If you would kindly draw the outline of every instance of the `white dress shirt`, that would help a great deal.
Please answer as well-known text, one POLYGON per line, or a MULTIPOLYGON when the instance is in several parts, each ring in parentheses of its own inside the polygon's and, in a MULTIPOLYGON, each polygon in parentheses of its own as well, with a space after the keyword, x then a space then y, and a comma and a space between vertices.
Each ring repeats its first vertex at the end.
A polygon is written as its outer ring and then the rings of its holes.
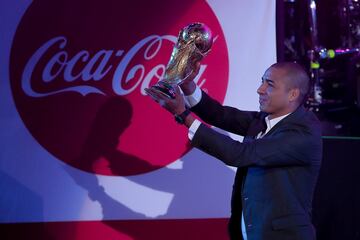
MULTIPOLYGON (((202 95, 201 89, 197 86, 193 94, 186 96, 185 95, 186 105, 189 107, 193 107, 200 102, 202 95)), ((268 116, 265 119, 266 125, 267 127, 265 132, 264 133, 260 132, 257 136, 256 139, 261 138, 265 135, 279 122, 284 118, 290 114, 290 113, 287 114, 270 120, 268 116)), ((191 126, 189 128, 188 136, 190 140, 192 140, 197 130, 201 124, 200 120, 195 119, 191 126)), ((243 238, 245 240, 247 240, 247 236, 244 218, 243 214, 242 212, 241 227, 243 238)))

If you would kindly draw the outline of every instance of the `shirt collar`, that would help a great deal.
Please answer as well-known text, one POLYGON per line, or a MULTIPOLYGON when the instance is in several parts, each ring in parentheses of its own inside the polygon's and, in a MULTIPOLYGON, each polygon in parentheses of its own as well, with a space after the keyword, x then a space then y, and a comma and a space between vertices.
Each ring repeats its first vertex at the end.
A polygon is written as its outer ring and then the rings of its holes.
POLYGON ((290 114, 292 113, 287 113, 289 114, 286 114, 282 116, 277 117, 270 120, 269 117, 270 116, 266 116, 265 120, 267 127, 266 132, 270 131, 271 127, 272 128, 279 122, 290 114))

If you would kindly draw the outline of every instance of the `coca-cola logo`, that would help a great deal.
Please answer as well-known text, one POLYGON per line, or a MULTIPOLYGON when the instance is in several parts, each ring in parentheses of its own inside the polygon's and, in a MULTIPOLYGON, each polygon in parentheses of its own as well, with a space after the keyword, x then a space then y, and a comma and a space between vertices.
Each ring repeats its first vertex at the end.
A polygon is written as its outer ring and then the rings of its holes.
POLYGON ((17 30, 13 43, 10 62, 10 77, 13 94, 18 111, 24 123, 32 135, 42 146, 59 159, 82 170, 108 175, 131 175, 148 172, 164 166, 176 160, 186 153, 189 149, 186 129, 177 125, 172 116, 158 106, 145 94, 144 89, 156 83, 163 75, 179 30, 191 22, 202 22, 209 26, 216 39, 210 53, 202 62, 199 74, 195 80, 203 89, 220 102, 224 100, 228 79, 228 58, 225 40, 220 24, 206 1, 94 1, 49 1, 41 0, 33 2, 24 15, 17 30))

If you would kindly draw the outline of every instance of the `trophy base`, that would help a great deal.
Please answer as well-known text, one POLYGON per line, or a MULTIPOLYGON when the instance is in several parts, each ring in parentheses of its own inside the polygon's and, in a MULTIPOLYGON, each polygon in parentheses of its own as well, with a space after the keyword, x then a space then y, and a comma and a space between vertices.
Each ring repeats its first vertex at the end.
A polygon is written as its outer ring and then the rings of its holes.
POLYGON ((161 81, 159 82, 150 88, 156 89, 160 94, 162 94, 167 97, 173 99, 176 97, 176 93, 174 87, 171 85, 165 82, 161 82, 161 81))

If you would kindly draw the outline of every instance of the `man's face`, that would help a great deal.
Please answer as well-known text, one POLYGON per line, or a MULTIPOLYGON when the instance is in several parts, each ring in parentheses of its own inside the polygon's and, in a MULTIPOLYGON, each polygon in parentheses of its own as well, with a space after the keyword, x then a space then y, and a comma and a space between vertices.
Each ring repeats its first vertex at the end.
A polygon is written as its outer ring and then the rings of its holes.
POLYGON ((260 86, 257 91, 259 95, 260 110, 267 113, 271 115, 270 117, 273 118, 289 113, 290 105, 289 91, 286 82, 286 71, 282 69, 276 68, 269 68, 264 74, 262 78, 262 82, 260 86))

